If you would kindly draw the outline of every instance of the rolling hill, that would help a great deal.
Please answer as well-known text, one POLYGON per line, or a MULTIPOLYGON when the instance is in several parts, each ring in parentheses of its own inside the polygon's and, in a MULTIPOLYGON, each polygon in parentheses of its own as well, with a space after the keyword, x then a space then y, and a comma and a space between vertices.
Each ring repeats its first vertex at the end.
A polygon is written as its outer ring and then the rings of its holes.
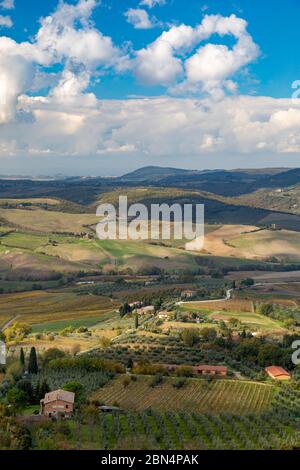
POLYGON ((181 188, 165 188, 152 186, 150 187, 141 186, 132 188, 118 188, 113 191, 102 194, 94 205, 95 207, 101 203, 111 203, 118 207, 119 195, 128 196, 128 204, 139 203, 144 203, 149 209, 152 204, 161 204, 165 203, 170 205, 178 203, 182 206, 185 204, 205 204, 205 220, 207 224, 229 224, 265 226, 270 226, 275 223, 282 229, 300 231, 300 216, 283 211, 271 210, 267 208, 262 208, 251 205, 251 194, 248 201, 246 196, 242 198, 229 198, 203 191, 195 190, 188 190, 181 188))
POLYGON ((239 204, 244 204, 248 206, 270 210, 284 212, 299 215, 300 213, 300 184, 289 187, 273 189, 261 189, 252 193, 240 196, 236 198, 228 199, 228 201, 239 204))

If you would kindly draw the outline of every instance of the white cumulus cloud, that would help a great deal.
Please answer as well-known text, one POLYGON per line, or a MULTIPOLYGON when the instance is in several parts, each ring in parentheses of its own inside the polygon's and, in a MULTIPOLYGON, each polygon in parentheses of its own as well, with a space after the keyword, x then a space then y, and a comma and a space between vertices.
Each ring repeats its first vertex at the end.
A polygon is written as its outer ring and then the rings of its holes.
POLYGON ((0 28, 2 27, 11 28, 13 26, 13 22, 9 15, 8 16, 0 15, 0 28))
POLYGON ((35 75, 39 71, 38 66, 48 67, 57 64, 62 64, 65 70, 59 84, 53 94, 57 100, 60 96, 63 101, 68 101, 67 95, 69 91, 71 102, 75 97, 76 90, 81 100, 83 90, 88 86, 90 77, 99 67, 106 68, 112 67, 118 59, 120 54, 118 48, 114 46, 111 38, 104 35, 96 29, 90 19, 94 9, 98 2, 94 0, 80 0, 74 5, 60 2, 58 8, 53 14, 42 19, 40 29, 32 42, 18 43, 8 37, 0 37, 0 123, 14 118, 16 114, 18 98, 36 84, 35 75))
POLYGON ((152 8, 158 5, 159 6, 165 5, 166 4, 166 0, 142 0, 140 3, 141 6, 145 6, 149 8, 152 8))
POLYGON ((259 49, 247 31, 247 25, 246 21, 233 15, 226 17, 219 15, 206 15, 201 23, 194 28, 187 25, 172 26, 168 31, 164 31, 154 42, 136 53, 136 58, 133 64, 133 68, 138 78, 150 84, 173 85, 172 90, 176 92, 194 90, 222 94, 223 89, 232 90, 237 87, 231 79, 237 72, 257 58, 259 54, 259 49), (209 43, 201 46, 201 42, 208 40, 215 33, 221 38, 227 35, 232 36, 236 39, 235 45, 231 48, 223 44, 209 43), (147 77, 152 69, 151 78, 147 77), (195 53, 191 52, 198 46, 195 53), (178 78, 182 79, 178 84, 178 78), (183 69, 185 73, 182 75, 183 69))
POLYGON ((8 10, 13 10, 15 8, 15 4, 14 0, 2 0, 0 3, 0 8, 8 10))
POLYGON ((149 15, 148 12, 142 9, 133 9, 131 8, 125 12, 125 15, 127 19, 128 23, 132 24, 136 29, 150 29, 154 27, 156 22, 152 20, 149 15))

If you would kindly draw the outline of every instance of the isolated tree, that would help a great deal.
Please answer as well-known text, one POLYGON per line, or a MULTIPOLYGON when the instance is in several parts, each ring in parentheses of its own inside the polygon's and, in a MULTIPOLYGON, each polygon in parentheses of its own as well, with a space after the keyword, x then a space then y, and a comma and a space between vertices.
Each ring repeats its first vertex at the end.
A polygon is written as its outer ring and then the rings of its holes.
POLYGON ((51 348, 45 352, 44 355, 43 360, 44 366, 48 364, 49 362, 53 360, 60 359, 66 356, 66 353, 63 351, 57 348, 51 348))
POLYGON ((135 316, 135 329, 138 329, 139 327, 139 320, 138 313, 136 313, 135 316))
POLYGON ((215 328, 203 328, 200 333, 200 334, 204 341, 209 342, 213 342, 217 337, 217 332, 215 328))
POLYGON ((269 304, 264 304, 260 306, 259 311, 260 314, 267 316, 271 316, 274 312, 274 306, 272 304, 268 303, 269 304))
POLYGON ((26 393, 22 390, 15 387, 16 388, 11 388, 8 392, 6 397, 7 401, 13 408, 13 414, 16 414, 27 405, 28 401, 28 398, 26 393))
POLYGON ((37 356, 35 347, 32 347, 30 353, 28 367, 28 373, 36 375, 38 372, 38 367, 37 356))
POLYGON ((133 369, 134 365, 134 363, 132 359, 133 358, 129 358, 128 362, 127 363, 127 369, 131 369, 129 370, 133 369))
POLYGON ((196 329, 185 329, 181 334, 181 338, 185 345, 189 347, 192 347, 196 345, 199 341, 199 331, 196 329))
POLYGON ((119 312, 121 317, 123 317, 128 314, 132 312, 132 310, 129 304, 127 302, 122 306, 120 307, 119 312))

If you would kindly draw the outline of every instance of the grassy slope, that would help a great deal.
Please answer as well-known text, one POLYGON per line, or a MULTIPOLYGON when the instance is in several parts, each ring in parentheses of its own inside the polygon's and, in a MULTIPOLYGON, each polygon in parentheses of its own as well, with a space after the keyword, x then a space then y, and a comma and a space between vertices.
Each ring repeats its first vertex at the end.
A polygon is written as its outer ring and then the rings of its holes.
MULTIPOLYGON (((195 259, 195 253, 184 252, 175 241, 168 242, 175 247, 162 246, 141 242, 134 242, 87 240, 55 234, 53 232, 72 232, 90 231, 86 226, 97 223, 97 217, 90 213, 78 214, 33 208, 32 210, 12 209, 0 209, 0 218, 7 220, 7 225, 14 224, 20 228, 18 233, 11 233, 0 238, 1 272, 13 270, 32 270, 39 275, 49 271, 66 272, 94 270, 101 266, 113 266, 117 263, 120 269, 129 267, 134 270, 155 266, 171 271, 182 269, 196 270, 202 263, 201 258, 195 259), (56 244, 49 243, 50 238, 55 239, 56 244)), ((248 235, 242 234, 244 226, 233 226, 232 233, 224 233, 224 227, 215 225, 206 227, 206 242, 205 251, 198 256, 207 255, 220 266, 224 264, 241 264, 241 259, 257 260, 274 255, 285 261, 294 261, 300 258, 300 235, 293 232, 260 232, 248 235)), ((143 202, 147 203, 167 201, 172 202, 199 202, 199 198, 208 197, 210 201, 219 200, 221 197, 197 191, 186 191, 179 189, 145 188, 135 188, 127 191, 129 202, 143 202)), ((105 193, 98 202, 118 202, 118 196, 127 192, 122 190, 111 193, 105 193)), ((62 204, 63 201, 52 200, 62 204)))
MULTIPOLYGON (((147 266, 156 266, 166 269, 197 269, 197 264, 192 254, 176 248, 153 245, 145 242, 121 241, 90 240, 55 234, 51 234, 51 230, 49 226, 49 233, 44 235, 39 233, 20 231, 5 235, 0 238, 0 256, 3 262, 15 269, 19 268, 34 267, 47 270, 60 271, 92 270, 100 266, 109 265, 114 266, 115 262, 120 266, 138 269, 147 266)), ((59 217, 65 215, 59 212, 59 217)))
POLYGON ((300 260, 300 233, 291 231, 283 230, 278 231, 270 230, 263 230, 257 231, 256 227, 250 226, 228 225, 219 228, 211 233, 207 233, 205 238, 204 251, 208 254, 256 260, 262 260, 271 257, 276 257, 281 260, 287 262, 296 262, 300 260))
POLYGON ((0 217, 7 220, 9 224, 13 224, 18 226, 27 230, 34 230, 40 232, 79 232, 86 231, 86 226, 95 224, 99 222, 99 218, 92 214, 74 214, 63 212, 48 211, 39 209, 32 210, 12 209, 0 209, 0 217))
POLYGON ((281 326, 280 322, 251 311, 253 303, 250 301, 240 299, 242 300, 239 300, 215 302, 211 303, 203 302, 186 303, 181 305, 181 309, 184 311, 201 313, 205 315, 208 321, 211 320, 221 320, 228 321, 232 318, 235 318, 241 321, 244 326, 252 331, 257 331, 267 333, 284 333, 288 331, 281 326))

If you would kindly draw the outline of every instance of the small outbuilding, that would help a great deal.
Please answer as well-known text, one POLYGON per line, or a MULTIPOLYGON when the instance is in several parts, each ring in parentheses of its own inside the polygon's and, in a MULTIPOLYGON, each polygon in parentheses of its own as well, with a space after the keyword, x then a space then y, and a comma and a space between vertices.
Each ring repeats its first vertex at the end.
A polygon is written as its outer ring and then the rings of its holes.
POLYGON ((181 293, 181 298, 184 299, 191 299, 196 297, 197 296, 197 292, 192 290, 186 290, 182 292, 181 293))
POLYGON ((155 307, 153 306, 146 306, 144 307, 143 307, 137 310, 138 314, 141 315, 146 315, 148 314, 153 315, 155 312, 155 307))
POLYGON ((291 378, 291 374, 281 367, 277 366, 270 366, 265 369, 266 372, 272 379, 277 380, 290 380, 291 378))
POLYGON ((227 367, 223 366, 205 365, 201 365, 193 367, 194 372, 201 375, 205 375, 222 376, 227 376, 228 372, 228 371, 227 367))

